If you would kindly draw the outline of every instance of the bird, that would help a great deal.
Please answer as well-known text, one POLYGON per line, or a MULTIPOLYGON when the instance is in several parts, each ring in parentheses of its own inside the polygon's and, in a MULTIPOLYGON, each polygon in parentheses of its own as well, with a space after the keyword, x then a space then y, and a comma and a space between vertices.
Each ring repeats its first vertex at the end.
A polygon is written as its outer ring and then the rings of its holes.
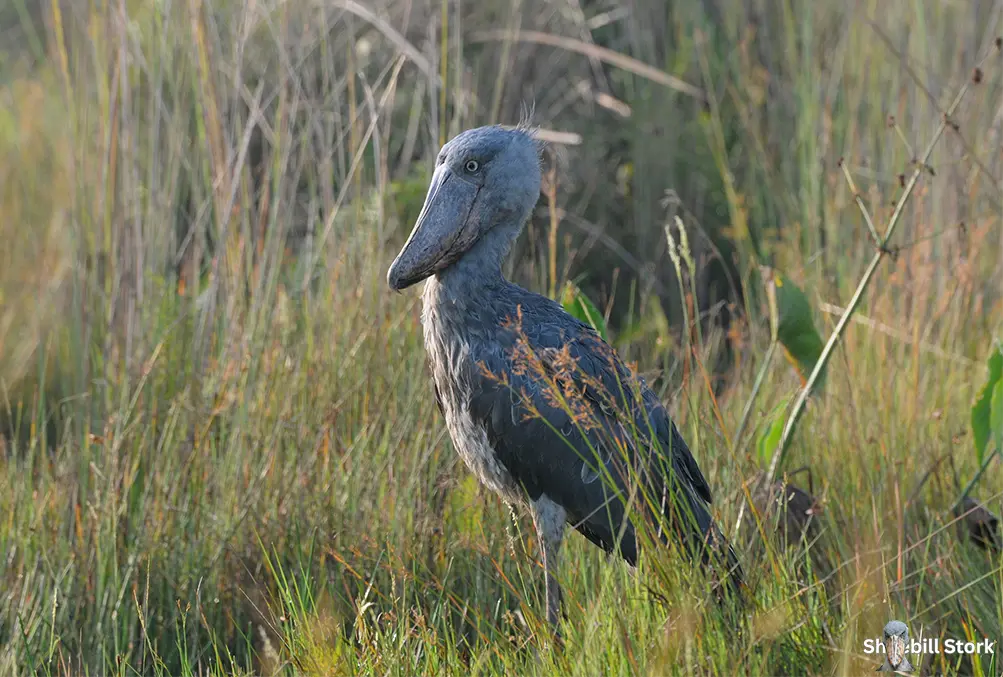
POLYGON ((883 631, 886 656, 884 663, 875 671, 901 672, 905 673, 913 671, 913 667, 906 656, 909 649, 909 633, 908 628, 902 621, 892 620, 885 625, 883 631))
POLYGON ((661 514, 668 527, 657 532, 664 543, 673 535, 690 555, 725 572, 715 589, 734 592, 744 588, 743 569, 709 513, 711 490, 692 453, 659 399, 589 324, 576 319, 554 300, 507 281, 501 267, 539 199, 544 145, 530 127, 493 125, 465 130, 440 147, 422 208, 407 240, 387 271, 387 285, 398 293, 423 281, 421 323, 437 406, 443 417, 455 450, 479 481, 511 506, 523 506, 532 517, 544 571, 546 619, 559 632, 561 592, 557 576, 560 552, 566 529, 572 527, 611 556, 617 554, 634 568, 639 560, 638 519, 661 514))

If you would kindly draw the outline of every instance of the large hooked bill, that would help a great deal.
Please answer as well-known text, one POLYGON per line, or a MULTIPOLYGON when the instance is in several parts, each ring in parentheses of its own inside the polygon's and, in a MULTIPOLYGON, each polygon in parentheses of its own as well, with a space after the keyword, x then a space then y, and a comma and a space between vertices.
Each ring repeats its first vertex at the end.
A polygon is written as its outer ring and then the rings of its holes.
POLYGON ((387 279, 389 286, 398 292, 425 279, 449 266, 463 254, 476 236, 476 224, 469 223, 471 213, 479 188, 476 184, 455 175, 445 163, 436 168, 424 203, 411 234, 388 270, 387 279))

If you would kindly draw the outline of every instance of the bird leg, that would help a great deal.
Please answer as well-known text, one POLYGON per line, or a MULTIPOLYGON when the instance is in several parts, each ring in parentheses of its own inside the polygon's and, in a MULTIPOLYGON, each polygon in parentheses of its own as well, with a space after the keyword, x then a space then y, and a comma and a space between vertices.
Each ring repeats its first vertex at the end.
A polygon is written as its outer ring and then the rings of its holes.
POLYGON ((557 576, 559 558, 566 518, 566 511, 559 505, 551 500, 544 494, 531 504, 533 519, 538 536, 542 561, 545 571, 545 592, 548 622, 556 632, 559 628, 561 593, 557 576))

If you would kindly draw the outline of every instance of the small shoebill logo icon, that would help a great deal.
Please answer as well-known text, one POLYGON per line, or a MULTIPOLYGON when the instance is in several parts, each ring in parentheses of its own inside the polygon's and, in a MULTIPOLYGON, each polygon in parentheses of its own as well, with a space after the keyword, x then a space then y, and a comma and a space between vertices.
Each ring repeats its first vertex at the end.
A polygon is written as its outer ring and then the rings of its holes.
POLYGON ((903 673, 912 673, 913 667, 906 656, 910 644, 908 627, 902 621, 892 620, 886 624, 883 631, 886 657, 884 662, 877 671, 891 671, 903 673))

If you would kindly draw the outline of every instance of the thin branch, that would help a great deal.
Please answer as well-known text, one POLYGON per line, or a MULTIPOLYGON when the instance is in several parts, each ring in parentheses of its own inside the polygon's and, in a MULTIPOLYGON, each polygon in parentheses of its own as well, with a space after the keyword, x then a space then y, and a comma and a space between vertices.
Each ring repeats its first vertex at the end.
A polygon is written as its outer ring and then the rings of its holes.
POLYGON ((380 32, 392 43, 397 47, 400 52, 416 65, 429 81, 437 86, 441 86, 442 82, 427 59, 422 55, 421 51, 410 42, 387 22, 362 4, 353 0, 334 0, 334 4, 361 18, 380 32))
MULTIPOLYGON (((922 352, 978 370, 986 370, 985 365, 974 360, 947 351, 931 343, 915 340, 907 333, 863 315, 857 314, 852 318, 854 322, 907 344, 916 347, 922 352)), ((845 315, 846 309, 823 301, 819 307, 822 312, 837 315, 845 315)))
POLYGON ((702 101, 706 99, 705 93, 699 88, 648 64, 610 49, 587 43, 577 39, 538 31, 517 31, 494 30, 473 32, 467 40, 472 43, 507 40, 546 45, 581 54, 604 62, 635 74, 702 101))
MULTIPOLYGON (((905 71, 916 85, 927 97, 931 104, 938 112, 942 112, 938 99, 929 89, 910 64, 907 56, 897 49, 890 38, 875 21, 869 19, 865 19, 888 49, 893 54, 898 58, 905 71)), ((965 153, 982 172, 982 176, 986 176, 990 179, 991 185, 995 186, 999 181, 978 156, 973 147, 961 133, 955 130, 965 153)), ((999 15, 991 21, 990 33, 996 29, 994 27, 999 15)), ((999 203, 993 200, 995 206, 1000 207, 999 203)), ((996 53, 1000 52, 997 46, 996 53)), ((990 54, 994 53, 991 48, 990 54)))
MULTIPOLYGON (((779 310, 776 299, 776 288, 772 271, 766 266, 760 266, 761 276, 766 283, 767 299, 768 303, 771 340, 766 354, 755 379, 752 391, 747 401, 738 427, 733 439, 732 454, 736 452, 753 407, 754 402, 765 380, 765 376, 771 364, 774 353, 779 341, 778 335, 779 327, 779 310)), ((736 532, 740 523, 740 521, 736 525, 736 532)))
POLYGON ((974 476, 963 490, 951 509, 951 513, 955 512, 978 482, 994 458, 1001 453, 1000 448, 997 448, 985 458, 981 466, 974 476))
POLYGON ((733 453, 737 452, 737 448, 740 442, 756 399, 764 381, 765 381, 765 376, 772 362, 773 355, 778 344, 779 343, 773 338, 770 343, 754 382, 752 391, 747 401, 738 427, 733 438, 733 453))
POLYGON ((915 151, 897 122, 894 117, 891 117, 889 121, 890 126, 892 127, 905 147, 909 157, 913 161, 915 161, 916 157, 915 151))
MULTIPOLYGON (((888 221, 884 236, 877 241, 877 248, 840 320, 829 338, 808 379, 800 391, 785 425, 780 442, 771 460, 766 476, 766 483, 772 482, 789 446, 794 429, 806 405, 808 398, 850 321, 882 259, 890 253, 887 246, 921 175, 926 171, 932 153, 947 128, 955 126, 951 118, 973 82, 970 78, 960 89, 941 121, 922 157, 918 159, 901 197, 888 221)), ((877 232, 870 215, 862 201, 856 202, 873 232, 877 232)), ((735 531, 739 532, 745 512, 745 501, 740 509, 735 531)), ((990 50, 980 62, 980 66, 996 51, 990 50)))
POLYGON ((880 242, 880 237, 869 213, 864 204, 859 192, 845 163, 841 158, 839 165, 843 172, 852 194, 855 202, 862 213, 873 242, 877 246, 880 242))
MULTIPOLYGON (((886 246, 900 220, 906 205, 933 151, 949 124, 952 115, 968 89, 967 82, 961 89, 942 120, 922 157, 907 183, 902 197, 898 202, 877 249, 844 313, 826 344, 806 383, 799 393, 797 400, 784 428, 780 443, 772 458, 767 474, 768 481, 772 481, 789 445, 796 424, 805 407, 808 396, 822 372, 865 292, 876 269, 888 252, 886 246)), ((858 206, 866 213, 866 207, 860 203, 858 206)))

